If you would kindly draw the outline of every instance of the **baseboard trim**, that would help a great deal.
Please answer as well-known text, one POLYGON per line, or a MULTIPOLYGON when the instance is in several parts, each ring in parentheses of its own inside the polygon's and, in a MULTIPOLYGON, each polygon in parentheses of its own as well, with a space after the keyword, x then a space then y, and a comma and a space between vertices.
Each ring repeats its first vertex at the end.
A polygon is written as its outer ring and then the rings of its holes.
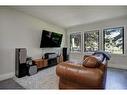
POLYGON ((14 72, 9 73, 0 75, 0 81, 10 78, 14 77, 14 72))
POLYGON ((125 66, 122 65, 121 66, 119 65, 118 65, 114 64, 116 65, 111 64, 107 66, 113 68, 123 69, 127 70, 127 66, 123 65, 125 66))

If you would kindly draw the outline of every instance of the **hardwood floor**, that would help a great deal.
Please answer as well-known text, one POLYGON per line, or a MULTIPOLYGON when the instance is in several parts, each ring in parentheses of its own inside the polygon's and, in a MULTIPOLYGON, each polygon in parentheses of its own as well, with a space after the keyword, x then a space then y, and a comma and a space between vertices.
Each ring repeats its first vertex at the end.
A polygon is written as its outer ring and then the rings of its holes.
POLYGON ((107 76, 106 85, 106 89, 111 89, 113 90, 118 89, 127 89, 127 70, 119 69, 112 68, 108 68, 107 76))
MULTIPOLYGON (((107 91, 108 89, 115 90, 127 89, 127 70, 118 69, 112 68, 108 68, 107 77, 106 83, 106 87, 107 91)), ((8 80, 1 81, 0 84, 0 89, 25 89, 21 86, 16 82, 12 79, 6 79, 8 80)), ((56 85, 58 85, 57 83, 56 85)))
POLYGON ((6 80, 0 81, 0 89, 24 89, 24 88, 12 79, 8 79, 6 80))

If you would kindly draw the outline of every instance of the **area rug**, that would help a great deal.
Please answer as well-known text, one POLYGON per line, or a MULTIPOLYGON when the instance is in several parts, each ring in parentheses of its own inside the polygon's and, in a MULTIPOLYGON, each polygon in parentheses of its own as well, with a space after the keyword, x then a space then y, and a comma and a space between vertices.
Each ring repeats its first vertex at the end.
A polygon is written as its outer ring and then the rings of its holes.
POLYGON ((58 89, 58 78, 56 74, 56 66, 55 66, 41 70, 36 74, 31 76, 26 76, 22 78, 20 78, 14 77, 13 80, 14 80, 18 83, 23 87, 27 89, 58 89))

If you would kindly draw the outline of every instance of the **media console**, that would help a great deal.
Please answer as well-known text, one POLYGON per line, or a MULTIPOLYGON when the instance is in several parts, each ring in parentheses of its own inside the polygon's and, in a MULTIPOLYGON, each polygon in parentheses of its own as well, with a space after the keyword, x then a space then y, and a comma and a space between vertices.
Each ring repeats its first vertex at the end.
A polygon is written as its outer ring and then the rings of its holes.
POLYGON ((48 66, 52 66, 57 64, 58 63, 57 60, 57 54, 53 53, 47 53, 44 55, 45 59, 49 60, 48 61, 48 66))
POLYGON ((58 64, 59 63, 63 62, 63 57, 61 56, 56 55, 58 54, 52 53, 45 53, 44 56, 44 58, 37 59, 33 60, 35 64, 36 64, 38 69, 41 69, 47 67, 53 66, 58 64))

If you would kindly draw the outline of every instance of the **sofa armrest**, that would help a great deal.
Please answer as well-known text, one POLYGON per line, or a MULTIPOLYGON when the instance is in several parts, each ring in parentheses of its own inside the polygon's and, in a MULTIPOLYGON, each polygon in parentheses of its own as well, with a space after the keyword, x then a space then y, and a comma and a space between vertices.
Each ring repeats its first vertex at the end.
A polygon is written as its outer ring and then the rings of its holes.
POLYGON ((82 66, 78 66, 65 63, 61 63, 57 65, 56 69, 56 73, 60 78, 65 79, 69 81, 84 85, 92 86, 96 86, 98 85, 100 87, 102 83, 103 79, 103 74, 102 70, 101 70, 97 68, 87 68, 82 66))

